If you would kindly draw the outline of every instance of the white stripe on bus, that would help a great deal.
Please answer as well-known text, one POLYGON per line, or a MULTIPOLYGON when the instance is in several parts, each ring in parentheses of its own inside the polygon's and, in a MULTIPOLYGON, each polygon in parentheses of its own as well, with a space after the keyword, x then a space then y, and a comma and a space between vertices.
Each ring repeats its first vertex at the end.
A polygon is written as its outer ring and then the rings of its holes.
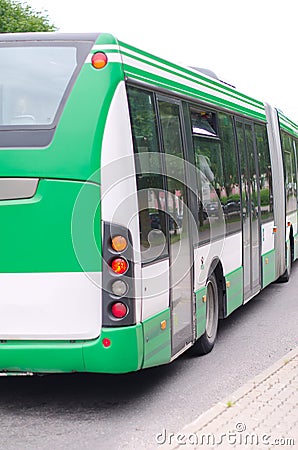
MULTIPOLYGON (((246 102, 237 90, 233 91, 232 96, 228 94, 225 87, 218 81, 203 74, 204 80, 201 81, 208 84, 208 86, 203 86, 195 75, 200 73, 191 68, 186 67, 187 70, 193 72, 194 75, 192 75, 169 65, 163 63, 153 57, 149 57, 125 47, 114 44, 109 45, 97 45, 93 46, 92 50, 99 50, 103 51, 112 50, 116 50, 127 53, 131 56, 123 55, 124 60, 130 61, 129 65, 145 70, 150 73, 160 76, 161 72, 162 76, 170 80, 178 82, 197 89, 199 83, 201 91, 208 93, 208 92, 225 100, 231 101, 250 110, 265 114, 263 106, 257 106, 257 102, 252 98, 246 102), (169 70, 174 71, 177 77, 169 72, 169 70), (186 77, 191 78, 194 83, 184 78, 186 77), (158 65, 159 69, 153 67, 152 64, 158 65), (143 60, 143 62, 138 61, 137 57, 143 60), (217 86, 212 85, 215 81, 217 86), (165 71, 166 75, 162 72, 159 70, 165 71)), ((114 54, 108 53, 109 62, 122 62, 120 54, 118 53, 119 59, 115 58, 116 53, 114 54), (111 55, 115 55, 113 59, 111 59, 111 55)), ((91 62, 92 55, 89 55, 87 62, 91 62)))
MULTIPOLYGON (((153 74, 159 77, 165 78, 169 80, 177 83, 182 84, 195 90, 200 91, 208 95, 216 96, 221 99, 225 101, 232 102, 237 105, 249 110, 259 113, 261 113, 265 115, 265 111, 237 98, 233 98, 227 94, 220 92, 216 91, 197 82, 193 82, 184 79, 178 75, 169 74, 168 72, 161 68, 161 69, 154 68, 149 64, 137 61, 134 59, 123 54, 123 63, 135 67, 144 72, 148 72, 153 74)), ((175 88, 172 89, 175 90, 175 88)))

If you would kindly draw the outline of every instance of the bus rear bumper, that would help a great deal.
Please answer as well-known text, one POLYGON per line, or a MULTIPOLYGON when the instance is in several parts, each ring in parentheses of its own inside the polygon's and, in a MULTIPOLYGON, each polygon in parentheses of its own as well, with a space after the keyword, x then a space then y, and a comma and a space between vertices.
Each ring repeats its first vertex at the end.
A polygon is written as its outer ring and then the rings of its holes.
POLYGON ((135 326, 112 329, 107 328, 103 329, 100 337, 91 341, 76 341, 72 342, 68 341, 37 341, 0 341, 0 374, 38 373, 85 372, 116 373, 122 373, 135 371, 141 368, 143 359, 143 336, 142 325, 139 324, 135 326), (110 345, 105 347, 104 343, 108 342, 109 339, 110 345))
POLYGON ((125 373, 138 370, 141 368, 143 360, 143 333, 142 324, 133 326, 120 328, 104 328, 100 337, 96 342, 86 342, 83 346, 83 354, 85 371, 90 372, 119 373, 125 373), (109 340, 111 344, 106 347, 104 346, 105 340, 109 340))

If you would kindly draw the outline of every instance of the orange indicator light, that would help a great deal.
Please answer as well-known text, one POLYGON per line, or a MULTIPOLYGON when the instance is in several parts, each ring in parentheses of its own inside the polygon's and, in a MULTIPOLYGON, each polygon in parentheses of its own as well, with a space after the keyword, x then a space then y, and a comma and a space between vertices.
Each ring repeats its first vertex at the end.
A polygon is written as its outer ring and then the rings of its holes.
POLYGON ((112 237, 111 244, 113 249, 118 252, 121 252, 125 250, 127 246, 127 241, 124 236, 119 235, 112 237))

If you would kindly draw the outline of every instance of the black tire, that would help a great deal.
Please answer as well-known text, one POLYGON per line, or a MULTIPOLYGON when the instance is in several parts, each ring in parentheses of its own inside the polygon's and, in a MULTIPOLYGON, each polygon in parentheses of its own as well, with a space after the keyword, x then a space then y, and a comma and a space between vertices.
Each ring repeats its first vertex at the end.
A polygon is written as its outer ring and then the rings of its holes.
POLYGON ((216 278, 213 272, 209 277, 207 283, 206 308, 206 328, 204 334, 195 342, 193 346, 190 350, 192 355, 197 356, 204 355, 210 352, 213 348, 215 343, 217 332, 218 327, 219 311, 219 297, 218 286, 216 278))

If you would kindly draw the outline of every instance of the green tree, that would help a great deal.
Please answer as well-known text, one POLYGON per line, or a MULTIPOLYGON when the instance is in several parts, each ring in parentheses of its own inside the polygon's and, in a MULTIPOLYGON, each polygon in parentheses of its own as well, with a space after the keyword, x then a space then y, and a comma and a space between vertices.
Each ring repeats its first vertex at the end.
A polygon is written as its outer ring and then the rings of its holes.
POLYGON ((0 33, 34 32, 42 32, 55 31, 56 27, 50 23, 48 16, 44 13, 35 11, 32 7, 25 3, 14 0, 0 0, 0 33))

